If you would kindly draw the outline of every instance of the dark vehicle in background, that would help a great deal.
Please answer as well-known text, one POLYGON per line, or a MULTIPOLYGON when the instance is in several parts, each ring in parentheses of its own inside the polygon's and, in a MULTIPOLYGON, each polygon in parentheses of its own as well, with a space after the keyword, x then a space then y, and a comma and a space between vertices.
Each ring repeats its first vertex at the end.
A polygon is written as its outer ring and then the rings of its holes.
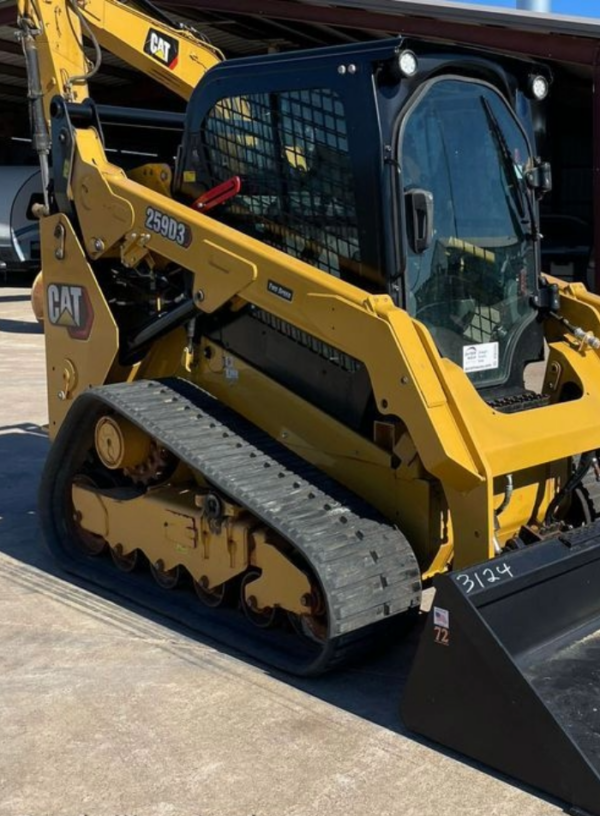
POLYGON ((41 185, 39 168, 33 166, 2 166, 0 171, 0 280, 6 279, 9 274, 16 275, 24 272, 29 278, 40 270, 40 252, 39 223, 33 214, 32 208, 35 203, 41 200, 41 185))

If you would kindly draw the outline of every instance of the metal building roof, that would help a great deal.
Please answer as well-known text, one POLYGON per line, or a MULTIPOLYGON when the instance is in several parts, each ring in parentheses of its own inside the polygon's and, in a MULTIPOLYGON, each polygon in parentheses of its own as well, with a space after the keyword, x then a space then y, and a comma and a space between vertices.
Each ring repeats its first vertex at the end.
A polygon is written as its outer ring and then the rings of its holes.
MULTIPOLYGON (((372 39, 403 33, 407 35, 448 42, 471 43, 499 51, 527 55, 544 60, 556 60, 571 66, 592 66, 600 63, 600 21, 556 15, 542 15, 522 11, 429 0, 284 0, 159 0, 158 5, 179 21, 191 23, 230 57, 372 39)), ((16 7, 10 0, 0 4, 0 109, 3 115, 0 136, 11 126, 11 121, 26 121, 26 74, 19 43, 15 39, 16 7)), ((93 95, 100 101, 132 103, 148 107, 168 104, 168 97, 150 81, 146 81, 112 55, 106 55, 101 71, 92 85, 93 95)))

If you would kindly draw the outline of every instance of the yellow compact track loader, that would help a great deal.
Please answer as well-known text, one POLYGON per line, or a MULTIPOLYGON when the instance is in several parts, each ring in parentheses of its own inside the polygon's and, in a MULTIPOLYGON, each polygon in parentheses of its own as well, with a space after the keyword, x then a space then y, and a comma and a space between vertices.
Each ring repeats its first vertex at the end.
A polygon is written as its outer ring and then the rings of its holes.
POLYGON ((42 480, 40 510, 45 540, 66 569, 168 614, 269 664, 299 674, 317 674, 361 657, 376 645, 392 644, 419 611, 422 584, 437 583, 436 597, 404 699, 403 714, 411 728, 540 787, 596 816, 600 815, 599 681, 600 532, 588 486, 600 443, 600 299, 583 288, 540 276, 539 200, 551 186, 550 167, 535 155, 531 122, 541 115, 552 77, 542 65, 469 50, 399 39, 223 62, 215 48, 144 2, 124 5, 115 0, 20 0, 20 34, 27 62, 34 146, 40 158, 45 197, 40 207, 51 449, 42 480), (98 68, 103 46, 188 101, 186 115, 98 106, 88 96, 87 80, 98 68), (107 160, 111 126, 137 131, 140 150, 158 156, 151 165, 119 167, 107 160), (96 47, 92 66, 82 49, 83 35, 96 47))

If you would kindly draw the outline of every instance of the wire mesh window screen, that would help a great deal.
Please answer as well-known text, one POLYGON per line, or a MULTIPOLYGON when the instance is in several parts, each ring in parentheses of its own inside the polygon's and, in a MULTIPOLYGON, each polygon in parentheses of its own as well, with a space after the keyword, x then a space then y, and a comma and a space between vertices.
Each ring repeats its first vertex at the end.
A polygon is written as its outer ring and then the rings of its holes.
POLYGON ((223 99, 212 109, 203 124, 202 137, 208 158, 209 184, 215 185, 237 174, 242 180, 242 192, 222 208, 220 218, 238 229, 336 276, 359 273, 360 254, 354 185, 343 104, 336 94, 326 89, 243 96, 223 99))

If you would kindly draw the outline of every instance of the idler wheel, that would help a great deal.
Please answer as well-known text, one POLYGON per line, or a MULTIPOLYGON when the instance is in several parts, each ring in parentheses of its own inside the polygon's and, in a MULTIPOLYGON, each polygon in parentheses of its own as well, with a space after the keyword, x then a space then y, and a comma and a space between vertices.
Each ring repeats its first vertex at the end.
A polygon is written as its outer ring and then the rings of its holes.
POLYGON ((313 583, 313 588, 311 593, 302 599, 302 603, 307 609, 307 614, 288 613, 288 618, 295 632, 301 637, 314 643, 322 644, 327 640, 328 634, 328 625, 326 609, 322 593, 313 583))
POLYGON ((321 616, 307 615, 300 615, 289 612, 288 618, 295 632, 302 637, 314 643, 324 643, 327 638, 327 624, 325 619, 321 616))

